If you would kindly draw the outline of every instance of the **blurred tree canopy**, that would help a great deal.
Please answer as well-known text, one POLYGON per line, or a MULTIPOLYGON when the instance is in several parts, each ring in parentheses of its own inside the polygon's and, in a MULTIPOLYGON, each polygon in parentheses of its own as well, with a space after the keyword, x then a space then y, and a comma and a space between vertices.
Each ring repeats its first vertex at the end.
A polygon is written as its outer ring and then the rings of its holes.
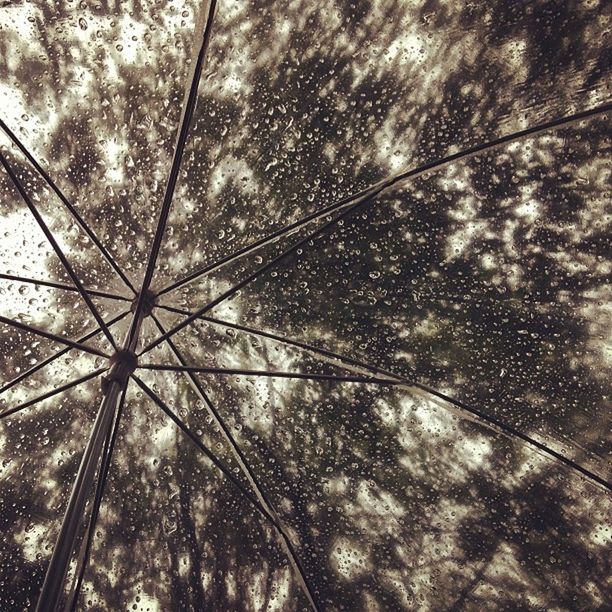
MULTIPOLYGON (((523 431, 609 480, 608 330, 609 130, 606 114, 470 156, 382 193, 214 309, 210 315, 335 351, 429 385, 523 431)), ((347 1, 219 1, 194 118, 155 279, 157 290, 285 226, 392 175, 537 124, 608 102, 610 17, 600 1, 471 2, 354 0, 347 1)), ((412 388, 258 377, 197 375, 289 532, 323 610, 604 610, 609 597, 610 507, 608 492, 533 449, 475 421, 453 406, 412 388)), ((205 2, 42 1, 35 4, 16 2, 0 6, 0 91, 3 117, 72 201, 137 286, 143 274, 171 161, 184 95, 207 8, 205 2)), ((275 530, 135 385, 130 384, 78 610, 295 610, 309 607, 275 530)), ((0 608, 33 609, 101 392, 95 379, 0 422, 0 504, 3 540, 0 550, 0 608)), ((335 374, 347 372, 338 365, 278 341, 200 321, 175 335, 176 345, 190 365, 335 374)), ((70 282, 6 176, 0 175, 0 273, 70 282)), ((2 145, 87 286, 128 295, 107 265, 24 158, 3 136, 2 145)), ((95 325, 75 293, 0 279, 2 314, 74 339, 95 325)), ((183 374, 142 371, 140 375, 249 488, 229 444, 183 374)), ((298 240, 325 218, 163 296, 161 303, 195 310, 298 240)), ((71 350, 1 396, 2 410, 100 367, 104 360, 71 350)), ((0 330, 2 384, 57 351, 55 343, 3 325, 0 330)), ((96 297, 105 319, 126 311, 129 303, 96 297)), ((165 344, 143 358, 144 362, 175 363, 165 344)), ((155 314, 168 329, 181 318, 157 307, 155 314)), ((147 320, 142 345, 158 333, 147 320)), ((122 338, 129 316, 111 328, 122 338)), ((103 336, 89 342, 108 350, 103 336)))

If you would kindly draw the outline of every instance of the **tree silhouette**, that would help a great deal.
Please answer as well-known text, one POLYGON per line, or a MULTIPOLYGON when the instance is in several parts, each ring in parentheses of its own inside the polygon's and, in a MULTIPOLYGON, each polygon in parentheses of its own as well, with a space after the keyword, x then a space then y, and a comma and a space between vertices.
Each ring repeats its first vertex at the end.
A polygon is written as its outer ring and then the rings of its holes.
MULTIPOLYGON (((266 2, 220 2, 153 288, 159 290, 226 256, 230 262, 160 296, 155 314, 168 330, 185 317, 162 307, 197 310, 322 224, 327 216, 239 258, 231 255, 285 226, 397 173, 535 125, 606 103, 607 24, 600 6, 575 1, 476 4, 372 2, 266 2)), ((527 434, 609 481, 605 344, 609 266, 606 245, 607 113, 468 156, 379 193, 206 314, 311 344, 430 386, 527 434)), ((609 596, 609 491, 452 404, 409 386, 217 375, 140 370, 139 375, 253 496, 264 494, 290 538, 321 610, 477 609, 604 610, 609 596), (261 486, 258 493, 202 397, 202 390, 222 418, 261 486)), ((8 101, 2 117, 58 184, 136 287, 144 273, 173 150, 204 6, 194 2, 62 2, 0 7, 0 92, 8 101)), ((275 526, 184 436, 135 383, 130 383, 76 609, 308 610, 309 604, 275 526)), ((0 420, 1 478, 0 607, 15 610, 34 608, 72 483, 102 393, 94 379, 0 420)), ((342 363, 283 342, 199 320, 172 337, 188 365, 346 376, 342 363)), ((21 152, 3 136, 0 145, 87 287, 125 296, 124 300, 91 296, 106 321, 127 310, 132 296, 21 152)), ((71 340, 96 328, 77 293, 2 278, 2 314, 71 340)), ((0 196, 3 218, 0 274, 71 283, 52 251, 27 223, 22 200, 7 175, 1 174, 0 196)), ((21 382, 2 390, 0 413, 106 364, 104 359, 71 349, 21 382)), ((0 382, 4 385, 63 347, 5 324, 0 329, 0 382)), ((141 363, 177 364, 165 343, 141 356, 141 363)), ((140 347, 160 335, 147 319, 140 347)), ((128 316, 110 327, 117 339, 126 335, 128 316)), ((110 345, 100 333, 87 344, 109 353, 110 345)), ((72 565, 65 590, 68 597, 79 563, 72 565)), ((75 559, 86 549, 86 521, 75 559)))

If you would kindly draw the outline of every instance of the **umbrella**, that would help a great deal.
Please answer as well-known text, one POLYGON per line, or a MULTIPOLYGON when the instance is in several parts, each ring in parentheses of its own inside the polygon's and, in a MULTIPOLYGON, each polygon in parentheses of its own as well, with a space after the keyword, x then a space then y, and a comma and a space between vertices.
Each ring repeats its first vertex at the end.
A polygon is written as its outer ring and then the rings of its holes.
POLYGON ((607 228, 608 18, 598 3, 537 1, 533 3, 347 2, 258 1, 46 2, 0 6, 1 229, 0 276, 1 604, 3 609, 192 610, 604 609, 609 596, 610 500, 606 340, 609 327, 607 228))

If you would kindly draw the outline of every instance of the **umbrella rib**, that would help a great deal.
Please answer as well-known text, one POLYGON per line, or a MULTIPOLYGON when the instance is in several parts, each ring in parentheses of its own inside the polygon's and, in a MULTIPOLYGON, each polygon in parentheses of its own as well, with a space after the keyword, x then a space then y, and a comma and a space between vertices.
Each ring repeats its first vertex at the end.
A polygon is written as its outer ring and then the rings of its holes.
POLYGON ((109 357, 107 354, 100 350, 78 342, 57 335, 43 330, 0 315, 0 322, 18 329, 35 334, 42 337, 56 341, 70 347, 99 356, 107 358, 109 357))
POLYGON ((252 376, 296 379, 322 381, 343 382, 386 385, 391 386, 403 385, 402 382, 394 379, 373 377, 324 374, 279 371, 259 370, 254 370, 235 368, 201 367, 195 366, 183 366, 145 363, 139 365, 139 368, 158 371, 167 371, 224 375, 235 376, 252 376))
POLYGON ((3 130, 26 157, 49 186, 56 194, 73 217, 99 250, 109 264, 129 289, 136 293, 135 288, 129 279, 121 269, 115 260, 99 239, 93 230, 87 223, 58 186, 11 129, 0 118, 0 126, 3 130))
MULTIPOLYGON (((200 317, 204 321, 225 326, 297 347, 344 363, 349 367, 361 368, 376 374, 387 376, 395 380, 397 386, 416 388, 428 394, 443 400, 442 406, 447 409, 446 404, 450 404, 476 417, 486 426, 495 428, 511 438, 518 438, 525 444, 535 447, 542 452, 560 462, 607 489, 612 491, 612 484, 583 466, 524 433, 446 394, 440 392, 428 386, 406 378, 389 370, 376 366, 324 349, 278 335, 236 324, 230 323, 209 317, 200 317)), ((188 314, 180 309, 176 309, 159 306, 183 314, 188 314)), ((370 382, 376 383, 376 379, 368 378, 370 382)), ((394 385, 386 380, 386 384, 394 385)))
POLYGON ((274 517, 244 486, 232 473, 187 426, 165 403, 162 399, 137 376, 132 373, 132 377, 141 388, 154 402, 198 448, 234 485, 260 513, 276 530, 290 551, 299 569, 299 574, 305 585, 308 598, 313 608, 317 612, 322 608, 316 603, 313 589, 289 539, 282 526, 274 517))
POLYGON ((123 391, 119 404, 113 428, 106 440, 101 462, 89 523, 86 536, 86 541, 81 560, 78 575, 72 596, 71 612, 76 610, 85 573, 89 561, 93 539, 109 471, 123 409, 127 391, 127 384, 123 391))
POLYGON ((607 481, 603 478, 570 458, 558 452, 528 435, 496 418, 486 414, 477 409, 470 406, 461 401, 421 383, 405 379, 405 386, 417 388, 426 393, 434 396, 460 409, 477 417, 481 421, 488 423, 509 436, 518 438, 527 444, 535 447, 543 453, 557 460, 612 492, 612 483, 607 481))
POLYGON ((235 285, 201 308, 196 311, 145 347, 140 354, 146 353, 156 346, 182 329, 207 312, 239 291, 264 272, 273 267, 276 263, 297 250, 305 244, 334 225, 342 218, 351 213, 358 204, 354 204, 351 208, 346 209, 336 217, 324 224, 259 268, 235 285))
MULTIPOLYGON (((194 391, 200 400, 204 404, 232 450, 235 458, 242 471, 253 489, 260 503, 275 519, 280 525, 282 521, 272 503, 267 497, 253 470, 250 466, 238 443, 196 376, 192 372, 184 371, 188 378, 194 391)), ((312 598, 305 576, 302 572, 302 568, 293 549, 287 546, 284 538, 281 538, 281 542, 290 561, 300 581, 301 588, 310 601, 311 605, 316 609, 316 604, 312 598)), ((172 340, 168 338, 167 343, 177 361, 185 367, 186 362, 180 350, 172 340)), ((166 330, 153 312, 152 317, 161 334, 166 330)))
POLYGON ((71 265, 36 207, 26 192, 21 182, 14 172, 4 155, 0 152, 0 161, 28 207, 58 257, 62 263, 89 309, 100 326, 111 345, 116 351, 117 347, 114 338, 108 329, 95 305, 91 299, 71 265))
POLYGON ((174 290, 235 260, 277 240, 283 236, 299 229, 305 225, 323 218, 334 212, 347 207, 355 207, 360 205, 400 182, 408 179, 415 178, 434 170, 438 170, 456 161, 468 159, 484 152, 490 151, 509 143, 553 129, 570 125, 585 119, 609 112, 612 108, 612 104, 604 104, 588 110, 570 115, 537 125, 463 150, 417 167, 391 176, 355 194, 346 197, 316 212, 310 214, 297 221, 287 225, 256 241, 214 262, 196 270, 183 278, 161 289, 157 295, 161 295, 174 290))
MULTIPOLYGON (((376 366, 345 356, 339 354, 324 348, 317 347, 301 341, 292 339, 263 330, 258 329, 204 315, 198 319, 212 324, 251 334, 257 336, 269 339, 313 353, 327 358, 334 361, 339 361, 368 371, 375 374, 382 374, 397 379, 397 375, 376 366)), ((191 312, 180 308, 172 307, 158 304, 158 307, 176 313, 190 316, 191 312)))
POLYGON ((171 169, 167 184, 155 234, 148 261, 141 289, 139 293, 133 320, 129 332, 129 343, 133 343, 138 320, 143 310, 145 301, 155 270, 157 259, 161 246, 168 219, 182 159, 191 121, 196 105, 199 84, 207 49, 210 41, 214 14, 216 7, 216 0, 210 0, 209 8, 202 39, 185 105, 182 112, 180 123, 179 132, 174 151, 171 169))
MULTIPOLYGON (((28 278, 10 274, 0 273, 0 279, 24 283, 50 287, 67 291, 78 292, 79 290, 77 287, 52 281, 28 278)), ((131 299, 117 294, 87 288, 83 289, 90 295, 121 301, 132 301, 131 299)))
MULTIPOLYGON (((140 354, 150 350, 166 339, 179 331, 196 319, 236 293, 262 274, 315 238, 325 232, 362 205, 367 203, 382 192, 399 182, 409 178, 413 178, 461 159, 466 159, 486 151, 490 151, 496 148, 518 139, 582 120, 586 118, 606 112, 612 109, 612 104, 607 104, 588 111, 582 112, 526 129, 474 147, 398 175, 346 200, 343 204, 335 205, 335 210, 343 208, 340 213, 280 253, 265 264, 261 266, 235 285, 224 292, 151 343, 140 354)), ((331 211, 319 213, 319 216, 326 215, 331 211)))
MULTIPOLYGON (((4 385, 0 389, 0 395, 17 384, 21 382, 36 372, 54 361, 75 347, 67 346, 66 347, 55 353, 41 362, 38 363, 4 385)), ((75 341, 80 344, 92 338, 101 333, 101 329, 98 327, 75 341)), ((109 327, 126 317, 129 311, 126 311, 106 322, 109 327)))
POLYGON ((0 419, 10 416, 22 410, 30 407, 40 402, 72 388, 84 382, 86 382, 98 376, 108 370, 108 368, 104 367, 71 381, 61 386, 20 404, 1 413, 0 414, 0 419))

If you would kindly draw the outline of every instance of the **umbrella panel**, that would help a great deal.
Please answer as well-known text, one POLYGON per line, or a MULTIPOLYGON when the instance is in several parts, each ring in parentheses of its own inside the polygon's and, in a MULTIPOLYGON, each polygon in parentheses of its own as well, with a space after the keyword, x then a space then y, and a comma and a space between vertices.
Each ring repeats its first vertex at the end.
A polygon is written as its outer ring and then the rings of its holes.
MULTIPOLYGON (((160 295, 158 299, 159 306, 179 307, 194 311, 211 302, 220 295, 234 286, 243 278, 247 276, 294 244, 304 233, 322 225, 322 221, 317 221, 299 233, 293 232, 286 236, 282 236, 270 243, 256 248, 253 253, 240 256, 217 267, 187 283, 160 295)), ((244 305, 239 301, 228 299, 215 310, 220 316, 236 318, 244 305)), ((158 281, 156 288, 165 291, 170 286, 158 281)), ((258 309, 258 303, 253 300, 248 306, 249 309, 258 309)))
POLYGON ((10 102, 3 119, 60 186, 88 223, 96 229, 130 276, 140 274, 155 227, 155 223, 172 154, 194 42, 194 25, 206 7, 198 3, 185 3, 179 8, 172 2, 156 2, 155 6, 136 0, 128 4, 104 3, 84 5, 49 0, 35 5, 14 5, 4 8, 0 19, 5 39, 2 57, 2 92, 10 102))
POLYGON ((517 442, 466 420, 451 407, 407 391, 389 390, 378 386, 275 381, 276 392, 262 393, 251 384, 231 378, 214 388, 213 397, 282 520, 298 534, 297 553, 319 590, 319 598, 326 609, 408 609, 437 607, 442 601, 451 608, 484 606, 571 607, 577 599, 585 609, 601 605, 606 598, 606 559, 610 544, 605 532, 611 509, 607 492, 517 442))
MULTIPOLYGON (((1 141, 2 151, 20 183, 47 225, 82 283, 89 289, 101 289, 121 295, 128 291, 98 249, 60 199, 25 157, 5 136, 1 141)), ((2 254, 2 267, 16 275, 73 285, 73 283, 22 197, 17 191, 13 182, 3 168, 0 189, 2 196, 0 204, 6 226, 12 230, 4 235, 5 245, 2 254)), ((109 240, 108 234, 99 233, 103 243, 109 240)), ((93 226, 100 232, 101 224, 95 221, 93 226)))
MULTIPOLYGON (((14 320, 68 339, 72 339, 82 336, 97 326, 97 324, 73 286, 67 285, 70 289, 48 287, 38 284, 38 279, 33 279, 34 283, 9 280, 0 278, 0 294, 3 298, 0 307, 0 314, 8 319, 14 320)), ((105 321, 110 321, 130 308, 128 301, 90 296, 105 321)), ((103 334, 98 344, 102 350, 109 350, 110 346, 103 334)), ((92 339, 91 344, 96 344, 92 339)))
MULTIPOLYGON (((174 372, 149 372, 141 369, 137 374, 175 414, 180 418, 183 423, 199 437, 214 454, 232 473, 247 491, 250 491, 250 484, 236 462, 231 448, 223 437, 215 423, 207 406, 206 400, 202 400, 199 394, 185 374, 174 372)), ((168 350, 164 348, 165 357, 162 362, 172 364, 177 362, 168 350)), ((203 384, 202 389, 208 398, 209 384, 203 384)))
POLYGON ((217 9, 207 63, 177 191, 182 205, 173 207, 161 259, 169 263, 165 274, 170 281, 229 254, 287 224, 404 169, 414 167, 529 126, 592 107, 606 100, 605 75, 605 26, 597 8, 578 3, 534 2, 521 6, 501 1, 474 6, 366 2, 357 5, 327 0, 316 5, 304 1, 237 3, 217 9), (183 237, 189 236, 190 248, 184 249, 183 237))
MULTIPOLYGON (((0 321, 0 361, 1 367, 0 384, 5 384, 33 368, 39 369, 44 363, 50 361, 52 367, 54 355, 64 355, 65 363, 69 366, 55 377, 46 380, 59 385, 75 377, 81 363, 90 363, 84 358, 92 356, 87 352, 64 344, 61 339, 69 341, 88 339, 80 344, 92 350, 107 354, 112 353, 112 348, 102 333, 92 334, 99 329, 94 321, 88 317, 83 304, 75 294, 70 294, 70 300, 74 302, 68 306, 65 295, 28 285, 25 291, 4 290, 5 281, 0 281, 0 294, 4 300, 0 314, 12 320, 39 330, 50 331, 56 335, 57 339, 43 337, 26 329, 19 329, 12 325, 0 321)), ((101 311, 106 321, 112 321, 125 311, 125 306, 118 307, 116 302, 108 301, 108 310, 102 306, 101 311)), ((109 328, 116 338, 121 337, 121 327, 115 324, 109 328)), ((103 367, 104 363, 102 359, 91 362, 95 367, 103 367)), ((50 370, 43 368, 44 377, 49 376, 50 370)), ((18 283, 8 283, 15 288, 18 283)), ((28 381, 27 375, 23 380, 28 381)))
POLYGON ((584 124, 513 144, 491 155, 479 156, 395 188, 366 204, 296 257, 292 256, 244 289, 231 305, 247 325, 310 342, 388 369, 431 386, 560 447, 571 456, 606 475, 605 455, 610 451, 605 432, 607 385, 603 338, 609 311, 604 307, 607 273, 605 200, 606 174, 603 120, 595 119, 584 124))
MULTIPOLYGON (((11 409, 23 403, 32 401, 37 397, 58 388, 92 372, 107 366, 104 359, 97 356, 82 352, 70 348, 39 369, 27 375, 24 379, 13 385, 7 384, 21 374, 39 364, 44 364, 44 358, 48 356, 55 356, 58 351, 54 345, 50 350, 44 352, 40 357, 36 358, 37 352, 33 351, 29 354, 29 358, 25 365, 19 366, 7 359, 3 364, 3 370, 12 374, 1 379, 2 384, 7 386, 0 396, 0 402, 3 412, 7 409, 11 409)), ((27 336, 20 334, 20 356, 24 355, 23 346, 26 342, 27 336)))
MULTIPOLYGON (((153 319, 151 318, 147 318, 143 320, 139 336, 140 340, 139 344, 140 347, 145 346, 159 336, 160 333, 153 319)), ((156 354, 156 359, 163 359, 166 363, 170 357, 167 347, 160 347, 158 352, 156 354)), ((155 316, 157 319, 161 314, 157 311, 153 311, 155 316)))
POLYGON ((80 603, 83 609, 121 608, 132 604, 137 609, 200 609, 209 605, 226 609, 308 609, 278 543, 274 531, 232 484, 215 468, 150 400, 133 384, 129 388, 127 401, 94 540, 90 564, 86 572, 80 603))
MULTIPOLYGON (((308 352, 301 348, 288 345, 280 341, 257 335, 257 329, 247 332, 233 327, 231 320, 226 324, 216 324, 209 321, 197 320, 173 337, 173 341, 187 366, 219 368, 232 371, 236 370, 293 373, 300 375, 346 376, 359 373, 365 376, 373 374, 347 367, 336 360, 308 352), (206 347, 213 347, 214 351, 207 352, 206 347)), ((177 365, 177 360, 156 354, 155 349, 141 356, 141 363, 144 367, 147 363, 171 365, 177 365)), ((173 313, 161 312, 157 316, 167 322, 164 326, 165 330, 173 326, 173 321, 178 322, 183 318, 173 313)))

